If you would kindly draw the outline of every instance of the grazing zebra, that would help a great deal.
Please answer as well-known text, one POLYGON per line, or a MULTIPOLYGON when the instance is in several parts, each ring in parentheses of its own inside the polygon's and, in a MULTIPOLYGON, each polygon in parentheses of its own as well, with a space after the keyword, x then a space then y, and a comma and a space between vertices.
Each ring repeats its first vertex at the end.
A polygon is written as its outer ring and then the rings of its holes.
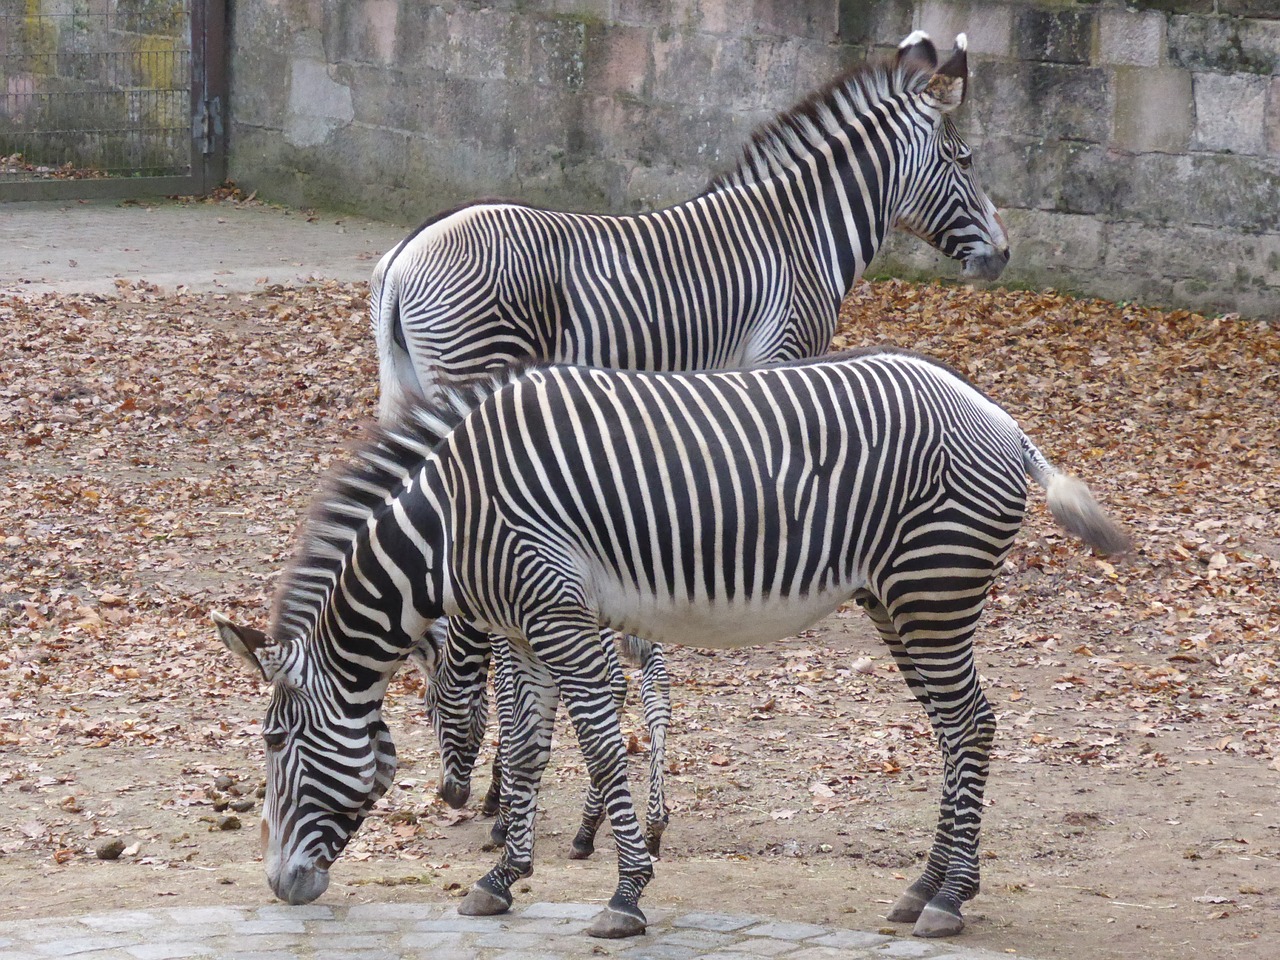
MULTIPOLYGON (((463 807, 470 795, 470 777, 483 742, 488 716, 488 699, 485 684, 493 641, 502 642, 458 617, 442 620, 412 647, 410 657, 426 682, 424 705, 441 743, 449 742, 441 755, 451 760, 440 776, 440 794, 452 807, 463 807), (450 710, 437 711, 436 703, 442 692, 458 701, 450 710), (467 715, 468 723, 451 727, 446 718, 467 715), (437 683, 437 673, 446 669, 448 679, 437 683)), ((665 741, 670 719, 669 680, 661 646, 606 630, 602 649, 609 658, 610 679, 619 711, 623 708, 628 684, 614 648, 641 668, 641 693, 650 740, 648 805, 646 815, 645 844, 656 860, 670 815, 665 802, 665 741)), ((512 721, 506 672, 500 668, 494 673, 500 718, 500 747, 492 762, 490 783, 481 807, 483 814, 496 817, 489 842, 496 847, 504 844, 511 811, 502 796, 502 746, 512 721)), ((605 816, 602 800, 593 786, 589 791, 580 826, 571 843, 570 859, 584 859, 594 852, 595 837, 605 816)))
POLYGON ((757 130, 733 170, 715 179, 705 193, 678 205, 639 216, 601 216, 546 210, 509 202, 476 202, 428 221, 382 257, 371 277, 370 304, 380 366, 380 414, 384 421, 407 396, 427 396, 439 380, 470 377, 512 361, 560 362, 640 370, 724 369, 813 356, 829 349, 840 305, 894 225, 915 234, 963 264, 965 276, 994 279, 1010 257, 1007 236, 995 208, 972 175, 971 154, 949 117, 964 99, 968 74, 965 35, 958 36, 956 53, 940 68, 934 44, 920 31, 904 39, 892 62, 859 67, 757 130))
MULTIPOLYGON (((908 229, 965 264, 966 275, 995 278, 1008 260, 1008 241, 998 215, 972 174, 970 153, 948 116, 964 99, 968 72, 965 36, 956 37, 957 51, 942 68, 928 36, 917 31, 902 42, 891 64, 863 65, 757 131, 734 169, 714 181, 706 193, 682 204, 639 217, 588 216, 506 203, 477 203, 429 221, 384 256, 372 275, 370 303, 380 365, 380 417, 386 423, 406 398, 429 395, 439 381, 463 379, 507 362, 534 360, 653 370, 687 370, 748 366, 814 355, 828 349, 841 301, 866 268, 892 224, 908 229)), ((636 637, 625 639, 638 654, 651 744, 646 840, 656 856, 667 819, 662 770, 669 712, 664 658, 636 637)), ((449 638, 474 688, 486 683, 490 638, 453 623, 449 638)), ((441 781, 444 799, 459 807, 468 798, 475 751, 459 749, 441 781)), ((571 856, 588 855, 600 811, 592 793, 571 856)), ((469 727, 477 750, 482 741, 486 703, 469 727)), ((500 745, 489 796, 499 781, 504 706, 499 702, 500 745)), ((474 700, 459 678, 445 688, 474 700)))
POLYGON ((565 702, 593 782, 604 799, 618 851, 619 885, 588 933, 617 938, 645 930, 638 898, 654 872, 627 788, 625 755, 600 627, 701 647, 738 647, 793 635, 853 596, 867 609, 938 735, 945 762, 939 822, 925 870, 889 913, 922 936, 949 935, 962 929, 961 905, 979 890, 977 844, 995 717, 980 688, 970 641, 991 586, 1025 515, 1028 474, 1045 489, 1057 522, 1101 551, 1120 552, 1127 542, 1080 482, 1055 469, 1007 413, 957 374, 916 354, 867 351, 746 371, 662 374, 561 366, 531 371, 481 399, 497 382, 441 390, 433 408, 410 409, 408 422, 378 435, 319 502, 297 561, 283 581, 269 635, 216 618, 223 641, 274 682, 264 727, 269 759, 264 821, 267 875, 278 897, 306 903, 326 889, 329 867, 390 780, 394 754, 380 710, 387 683, 414 643, 442 616, 458 616, 506 640, 514 730, 507 747, 512 816, 503 854, 458 907, 466 915, 498 913, 510 908, 512 883, 532 872, 533 819, 559 698, 565 702))

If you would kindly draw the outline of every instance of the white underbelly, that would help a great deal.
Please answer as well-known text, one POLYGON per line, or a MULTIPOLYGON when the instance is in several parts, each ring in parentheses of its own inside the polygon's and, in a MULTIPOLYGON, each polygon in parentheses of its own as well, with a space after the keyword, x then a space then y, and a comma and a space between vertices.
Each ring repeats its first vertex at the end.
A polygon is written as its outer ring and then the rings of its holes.
POLYGON ((796 635, 833 611, 860 587, 861 583, 851 583, 803 596, 777 597, 746 602, 708 601, 689 602, 685 599, 645 597, 615 584, 602 590, 599 599, 603 625, 658 643, 724 649, 772 642, 796 635))

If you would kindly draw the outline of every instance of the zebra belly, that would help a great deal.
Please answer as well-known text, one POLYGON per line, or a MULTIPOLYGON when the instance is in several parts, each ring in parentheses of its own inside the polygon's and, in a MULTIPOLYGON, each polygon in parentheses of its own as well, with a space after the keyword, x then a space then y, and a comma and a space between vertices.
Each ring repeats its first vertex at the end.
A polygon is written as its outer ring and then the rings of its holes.
POLYGON ((859 582, 852 582, 823 591, 738 601, 675 597, 646 597, 621 584, 598 584, 598 600, 602 623, 615 629, 656 643, 686 645, 714 649, 727 649, 771 642, 795 635, 832 612, 863 585, 859 582))

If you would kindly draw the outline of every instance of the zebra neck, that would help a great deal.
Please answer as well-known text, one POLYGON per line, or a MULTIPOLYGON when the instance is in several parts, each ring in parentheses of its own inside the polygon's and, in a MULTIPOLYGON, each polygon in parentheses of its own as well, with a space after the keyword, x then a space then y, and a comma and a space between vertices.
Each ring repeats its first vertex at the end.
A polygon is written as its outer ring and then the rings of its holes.
POLYGON ((370 517, 352 544, 319 618, 317 637, 329 648, 339 683, 359 699, 381 698, 387 683, 412 648, 444 613, 445 575, 445 536, 440 514, 424 487, 429 470, 424 469, 412 483, 389 498, 385 507, 370 517))

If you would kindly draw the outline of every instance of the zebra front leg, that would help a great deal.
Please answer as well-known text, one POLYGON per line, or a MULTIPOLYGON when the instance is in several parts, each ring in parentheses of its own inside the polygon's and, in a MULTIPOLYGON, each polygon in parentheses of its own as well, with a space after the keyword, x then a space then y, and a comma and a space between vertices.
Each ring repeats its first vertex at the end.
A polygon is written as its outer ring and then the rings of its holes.
MULTIPOLYGON (((489 839, 482 849, 489 850, 505 847, 510 819, 510 799, 506 792, 509 782, 504 772, 507 763, 506 750, 514 714, 511 674, 511 669, 508 658, 495 656, 493 664, 493 677, 498 724, 498 741, 496 754, 491 769, 491 781, 481 810, 496 817, 490 829, 489 839)), ((495 637, 491 641, 498 646, 508 642, 505 638, 495 637)))
MULTIPOLYGON (((570 859, 580 860, 590 857, 595 848, 595 838, 605 816, 604 802, 593 782, 589 787, 583 810, 581 825, 571 844, 570 859)), ((627 687, 626 677, 611 638, 612 631, 602 631, 602 651, 607 665, 610 684, 617 712, 621 715, 625 707, 627 687)))
POLYGON ((561 623, 532 639, 538 653, 545 657, 567 708, 592 779, 607 810, 618 853, 619 880, 612 898, 586 931, 590 936, 605 938, 620 938, 643 934, 648 922, 639 907, 640 894, 653 876, 653 865, 642 838, 627 781, 626 752, 609 675, 608 661, 598 627, 592 621, 575 627, 561 623))
POLYGON ((440 746, 442 763, 438 791, 450 806, 460 808, 469 798, 471 778, 477 756, 484 739, 488 716, 487 684, 492 645, 489 635, 460 617, 451 617, 448 621, 439 661, 428 684, 424 704, 431 719, 440 746))
POLYGON ((669 821, 669 811, 665 801, 665 745, 670 719, 670 683, 662 647, 633 637, 628 639, 641 664, 641 692, 647 727, 650 736, 649 785, 645 832, 646 844, 652 857, 658 860, 662 836, 669 821))
POLYGON ((539 784, 548 761, 557 705, 557 688, 544 664, 533 656, 527 643, 494 637, 494 644, 499 670, 508 670, 512 711, 510 723, 503 728, 504 796, 509 804, 510 817, 503 852, 494 868, 477 882, 458 907, 459 914, 470 916, 499 914, 508 910, 512 904, 511 885, 533 873, 533 834, 539 784))

